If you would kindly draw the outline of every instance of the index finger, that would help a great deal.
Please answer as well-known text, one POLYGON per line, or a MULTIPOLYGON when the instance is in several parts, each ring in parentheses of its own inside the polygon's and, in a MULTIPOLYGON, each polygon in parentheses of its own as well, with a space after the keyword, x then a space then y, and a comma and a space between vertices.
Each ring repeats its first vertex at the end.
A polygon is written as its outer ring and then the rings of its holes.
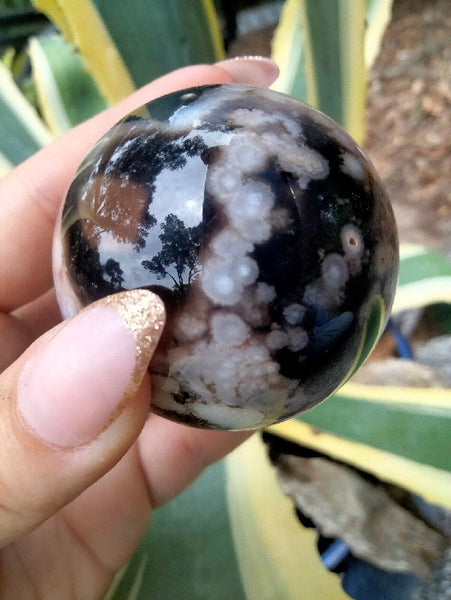
POLYGON ((116 105, 78 126, 26 161, 0 181, 0 220, 3 229, 0 245, 0 312, 10 312, 39 296, 52 287, 51 250, 53 231, 57 213, 65 193, 79 164, 95 142, 122 117, 139 106, 159 96, 191 86, 219 83, 227 83, 235 81, 228 71, 216 65, 199 65, 184 68, 164 76, 147 85, 116 105))

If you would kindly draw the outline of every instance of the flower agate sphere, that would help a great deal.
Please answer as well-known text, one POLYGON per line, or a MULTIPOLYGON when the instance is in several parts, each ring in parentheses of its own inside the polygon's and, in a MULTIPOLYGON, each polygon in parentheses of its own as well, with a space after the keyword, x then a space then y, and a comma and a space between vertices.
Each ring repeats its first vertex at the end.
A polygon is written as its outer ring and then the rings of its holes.
POLYGON ((55 283, 62 312, 66 317, 106 294, 139 287, 153 291, 164 300, 169 319, 161 342, 149 369, 152 377, 152 410, 179 421, 206 428, 244 429, 264 426, 287 418, 322 401, 341 385, 358 367, 368 353, 384 325, 393 298, 397 273, 397 237, 391 206, 376 174, 352 139, 329 118, 294 99, 268 90, 239 85, 214 85, 181 91, 151 102, 117 124, 98 143, 80 167, 68 193, 55 239, 54 256, 55 283))

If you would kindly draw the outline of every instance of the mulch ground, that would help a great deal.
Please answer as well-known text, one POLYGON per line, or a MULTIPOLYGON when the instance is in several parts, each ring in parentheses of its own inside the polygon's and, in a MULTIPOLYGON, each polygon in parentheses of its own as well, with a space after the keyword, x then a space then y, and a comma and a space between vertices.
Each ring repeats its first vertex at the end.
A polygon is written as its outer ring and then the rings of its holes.
POLYGON ((385 34, 380 54, 370 75, 368 94, 366 149, 384 182, 394 207, 401 240, 419 243, 441 250, 449 255, 451 251, 451 20, 451 3, 447 0, 399 0, 394 3, 393 18, 385 34))
MULTIPOLYGON (((371 71, 368 84, 367 119, 367 136, 364 146, 383 181, 394 206, 401 241, 419 243, 444 252, 451 256, 451 2, 447 0, 394 0, 392 19, 384 37, 380 53, 371 71)), ((230 50, 230 55, 260 54, 269 55, 273 30, 268 28, 247 35, 235 41, 230 50)))

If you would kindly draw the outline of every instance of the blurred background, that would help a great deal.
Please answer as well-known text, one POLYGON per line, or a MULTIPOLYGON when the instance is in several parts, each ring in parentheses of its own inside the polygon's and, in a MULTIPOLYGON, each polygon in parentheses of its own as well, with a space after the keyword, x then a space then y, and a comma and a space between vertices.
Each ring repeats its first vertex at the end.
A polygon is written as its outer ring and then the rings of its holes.
POLYGON ((383 337, 363 369, 333 397, 304 415, 268 430, 208 471, 189 491, 156 513, 152 528, 134 557, 117 578, 107 598, 270 600, 353 598, 357 600, 449 600, 451 596, 451 428, 451 151, 449 129, 451 118, 451 3, 447 0, 290 0, 284 1, 220 0, 78 0, 0 0, 0 176, 69 128, 111 104, 154 77, 182 65, 244 55, 272 56, 281 66, 281 75, 274 88, 312 103, 341 123, 363 146, 386 187, 394 207, 402 245, 399 287, 392 318, 383 337), (338 405, 350 418, 338 424, 333 408, 338 405))
MULTIPOLYGON (((394 0, 391 17, 375 62, 369 73, 365 119, 366 131, 364 145, 384 182, 394 205, 402 240, 429 245, 450 255, 451 225, 450 187, 451 157, 449 138, 451 95, 451 3, 447 0, 394 0)), ((255 54, 270 56, 272 52, 272 42, 284 3, 283 1, 233 0, 215 0, 225 48, 228 56, 255 54)), ((30 37, 48 31, 52 26, 45 15, 37 11, 28 0, 0 0, 0 53, 6 61, 13 49, 16 54, 16 74, 22 69, 20 80, 26 86, 28 64, 23 52, 27 49, 30 37)))

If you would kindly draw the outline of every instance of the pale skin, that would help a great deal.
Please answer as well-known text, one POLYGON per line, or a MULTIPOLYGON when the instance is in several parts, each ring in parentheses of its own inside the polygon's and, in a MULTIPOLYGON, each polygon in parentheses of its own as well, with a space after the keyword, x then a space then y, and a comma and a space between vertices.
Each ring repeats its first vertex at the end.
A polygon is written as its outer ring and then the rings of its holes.
POLYGON ((196 85, 237 81, 268 85, 277 73, 268 74, 268 66, 251 65, 247 65, 186 67, 151 83, 117 105, 76 128, 25 162, 0 181, 0 220, 2 227, 0 244, 0 384, 0 599, 94 599, 102 597, 116 572, 132 554, 149 523, 151 511, 177 495, 195 479, 205 467, 225 455, 247 437, 247 433, 203 431, 183 426, 155 416, 148 417, 150 382, 146 373, 135 396, 129 400, 130 409, 122 414, 95 440, 76 453, 70 448, 56 448, 43 442, 17 415, 17 382, 26 361, 50 339, 61 319, 52 285, 51 248, 54 224, 62 199, 78 165, 99 137, 128 112, 151 99, 172 91, 196 85))

